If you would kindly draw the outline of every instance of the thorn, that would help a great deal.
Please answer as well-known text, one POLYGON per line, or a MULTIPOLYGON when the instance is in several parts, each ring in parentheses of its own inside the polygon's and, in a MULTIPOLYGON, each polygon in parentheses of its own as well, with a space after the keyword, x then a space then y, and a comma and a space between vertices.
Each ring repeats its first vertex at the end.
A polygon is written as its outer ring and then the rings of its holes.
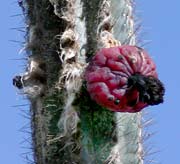
POLYGON ((14 40, 8 40, 11 42, 18 43, 25 44, 25 42, 14 40))
POLYGON ((145 132, 142 136, 142 141, 146 142, 148 140, 158 132, 150 132, 152 133, 145 132))
POLYGON ((27 58, 14 58, 10 59, 7 60, 16 60, 14 61, 18 60, 16 61, 21 60, 19 61, 23 60, 27 60, 27 58))
POLYGON ((31 117, 23 114, 18 114, 24 118, 28 119, 26 120, 31 120, 31 117))
POLYGON ((19 107, 26 106, 30 106, 30 104, 24 104, 20 105, 14 105, 10 107, 16 107, 14 108, 19 107))
POLYGON ((154 119, 152 118, 151 118, 147 120, 142 123, 142 127, 146 127, 152 125, 154 123, 154 119))
POLYGON ((21 29, 25 29, 27 27, 16 27, 14 28, 10 28, 10 30, 14 30, 21 29))
POLYGON ((23 15, 27 13, 25 13, 21 14, 17 14, 9 16, 12 17, 25 16, 23 15))
POLYGON ((31 141, 31 137, 27 137, 29 138, 24 138, 22 139, 24 140, 19 143, 22 144, 27 143, 31 145, 32 144, 31 141))

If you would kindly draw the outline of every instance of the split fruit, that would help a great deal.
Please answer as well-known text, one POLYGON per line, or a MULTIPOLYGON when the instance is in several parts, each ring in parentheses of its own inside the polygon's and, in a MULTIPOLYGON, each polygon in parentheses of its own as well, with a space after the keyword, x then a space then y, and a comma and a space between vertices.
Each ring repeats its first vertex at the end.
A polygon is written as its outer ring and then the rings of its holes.
POLYGON ((163 102, 163 98, 165 90, 163 85, 158 78, 156 71, 156 67, 154 63, 145 50, 136 46, 123 45, 118 47, 104 48, 100 49, 92 58, 85 72, 85 78, 88 91, 92 99, 96 101, 99 104, 107 108, 112 111, 121 112, 128 112, 133 113, 141 111, 145 107, 149 105, 156 105, 163 102))

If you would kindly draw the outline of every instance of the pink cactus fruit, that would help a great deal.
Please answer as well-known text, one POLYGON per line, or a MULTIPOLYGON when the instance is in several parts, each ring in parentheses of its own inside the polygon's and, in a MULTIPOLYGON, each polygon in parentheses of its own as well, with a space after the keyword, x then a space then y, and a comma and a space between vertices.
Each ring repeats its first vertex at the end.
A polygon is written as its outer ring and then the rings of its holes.
POLYGON ((103 48, 97 52, 90 62, 85 72, 85 79, 87 83, 87 89, 92 99, 96 101, 99 104, 113 111, 120 112, 128 112, 132 113, 141 111, 145 107, 149 105, 156 105, 163 102, 163 98, 165 90, 162 83, 158 80, 156 71, 156 67, 154 63, 147 53, 141 48, 134 46, 125 45, 121 46, 108 48, 103 48))

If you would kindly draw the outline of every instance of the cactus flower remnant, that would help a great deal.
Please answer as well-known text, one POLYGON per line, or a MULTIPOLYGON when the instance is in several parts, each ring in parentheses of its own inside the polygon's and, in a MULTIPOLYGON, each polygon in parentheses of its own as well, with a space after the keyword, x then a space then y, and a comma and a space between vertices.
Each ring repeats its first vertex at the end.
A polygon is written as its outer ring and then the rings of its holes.
POLYGON ((85 78, 88 91, 92 99, 96 101, 99 104, 107 108, 112 111, 121 112, 126 112, 133 113, 141 111, 145 107, 149 105, 156 105, 163 102, 163 98, 165 90, 163 85, 158 78, 156 67, 154 63, 145 50, 136 46, 123 45, 118 47, 104 48, 100 49, 91 60, 85 72, 85 78))

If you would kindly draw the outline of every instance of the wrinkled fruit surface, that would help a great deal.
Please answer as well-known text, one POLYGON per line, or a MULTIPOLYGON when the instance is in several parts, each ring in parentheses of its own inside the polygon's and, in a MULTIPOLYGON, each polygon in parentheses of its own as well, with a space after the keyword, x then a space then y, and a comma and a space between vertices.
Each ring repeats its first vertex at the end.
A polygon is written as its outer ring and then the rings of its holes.
POLYGON ((163 84, 157 79, 156 66, 152 60, 144 50, 140 48, 135 46, 124 45, 122 46, 108 48, 104 48, 97 52, 93 57, 90 62, 85 72, 85 77, 87 84, 87 89, 92 99, 96 101, 99 104, 113 111, 122 112, 128 112, 132 113, 141 111, 145 107, 149 105, 156 105, 163 102, 164 90, 163 84))

